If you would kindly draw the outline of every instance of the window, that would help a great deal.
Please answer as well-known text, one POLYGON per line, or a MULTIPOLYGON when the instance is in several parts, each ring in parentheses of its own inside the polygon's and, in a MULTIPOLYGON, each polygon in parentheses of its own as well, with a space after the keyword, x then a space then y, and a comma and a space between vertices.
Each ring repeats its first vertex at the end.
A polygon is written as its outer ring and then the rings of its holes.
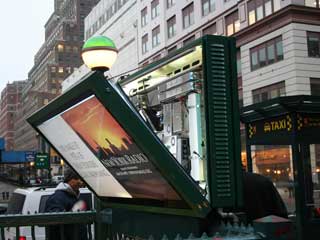
POLYGON ((311 78, 310 81, 311 95, 320 96, 320 78, 311 78))
POLYGON ((189 27, 190 26, 194 24, 194 4, 192 3, 186 7, 182 10, 183 22, 183 27, 184 29, 189 27))
POLYGON ((252 91, 253 103, 257 103, 261 102, 278 97, 283 96, 285 96, 285 82, 283 81, 278 83, 277 83, 260 88, 252 91))
POLYGON ((320 6, 320 0, 305 0, 305 4, 306 6, 319 8, 320 6))
POLYGON ((13 193, 9 202, 9 204, 7 210, 7 214, 21 214, 22 212, 23 207, 25 199, 25 195, 16 193, 13 193))
POLYGON ((241 63, 241 58, 240 49, 238 49, 237 52, 237 75, 238 77, 242 75, 242 68, 241 70, 242 66, 241 63))
POLYGON ((238 15, 238 11, 235 12, 227 16, 225 20, 226 22, 226 30, 227 36, 229 36, 239 31, 240 29, 240 23, 238 15))
POLYGON ((142 54, 145 54, 148 50, 148 34, 145 34, 142 38, 142 54))
POLYGON ((248 15, 249 25, 250 25, 273 13, 274 10, 277 11, 279 7, 280 9, 280 1, 276 0, 272 1, 273 0, 250 0, 252 1, 248 2, 248 15))
POLYGON ((251 49, 250 50, 251 67, 251 71, 252 71, 270 64, 283 60, 283 51, 282 38, 281 36, 274 39, 270 40, 251 49))
POLYGON ((158 26, 152 30, 152 47, 155 47, 160 44, 160 26, 158 26))
POLYGON ((59 73, 63 73, 64 71, 63 67, 59 67, 58 70, 59 73))
POLYGON ((169 55, 172 51, 173 52, 177 50, 177 46, 175 46, 168 49, 168 53, 169 55))
POLYGON ((203 35, 217 35, 216 25, 215 23, 211 25, 204 29, 203 30, 203 35))
POLYGON ((184 46, 191 42, 195 40, 195 36, 192 36, 183 41, 183 46, 184 46))
POLYGON ((171 8, 174 4, 175 5, 176 0, 167 0, 167 9, 171 8))
POLYGON ((215 1, 217 0, 203 0, 201 1, 202 7, 202 15, 205 16, 209 14, 211 12, 215 11, 215 1))
POLYGON ((152 19, 156 18, 159 14, 159 0, 153 0, 151 3, 151 17, 152 19))
POLYGON ((307 36, 308 52, 308 56, 311 57, 315 57, 319 58, 320 56, 320 33, 312 32, 307 32, 307 36))
POLYGON ((169 39, 176 35, 176 16, 175 16, 171 17, 171 18, 167 20, 167 32, 168 36, 167 34, 168 39, 169 39))
POLYGON ((62 44, 58 44, 57 49, 58 47, 58 52, 63 52, 64 50, 64 46, 62 44))
POLYGON ((147 7, 145 7, 141 12, 141 26, 144 27, 147 23, 147 7))

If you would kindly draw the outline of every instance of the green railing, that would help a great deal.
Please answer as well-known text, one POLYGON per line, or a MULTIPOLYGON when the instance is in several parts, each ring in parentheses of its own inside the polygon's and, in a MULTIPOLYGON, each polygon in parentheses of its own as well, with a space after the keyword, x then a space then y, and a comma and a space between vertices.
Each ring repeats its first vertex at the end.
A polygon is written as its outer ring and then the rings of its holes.
MULTIPOLYGON (((88 232, 88 240, 99 238, 93 238, 92 228, 96 233, 96 227, 99 223, 101 219, 98 214, 94 211, 88 211, 84 212, 72 212, 50 213, 29 214, 27 215, 16 214, 4 215, 0 216, 0 240, 7 240, 9 234, 11 240, 18 240, 24 238, 20 238, 21 228, 23 227, 28 233, 27 239, 37 240, 38 239, 45 239, 45 235, 37 236, 37 227, 43 227, 42 232, 46 232, 44 229, 49 226, 55 225, 78 224, 82 224, 87 226, 88 232), (14 238, 11 237, 14 236, 14 238)), ((63 227, 61 227, 59 231, 63 231, 63 227)), ((77 236, 76 232, 73 236, 77 236)))

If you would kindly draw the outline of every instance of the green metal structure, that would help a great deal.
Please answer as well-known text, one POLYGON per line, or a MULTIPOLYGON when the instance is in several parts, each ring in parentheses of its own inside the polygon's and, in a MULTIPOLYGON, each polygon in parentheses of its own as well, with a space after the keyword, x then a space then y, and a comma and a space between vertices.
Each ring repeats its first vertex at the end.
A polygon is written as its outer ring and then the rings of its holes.
POLYGON ((297 229, 297 239, 316 239, 315 236, 319 236, 320 216, 316 213, 320 207, 316 195, 319 190, 312 180, 315 176, 311 173, 310 156, 310 144, 320 144, 320 97, 300 95, 296 96, 281 97, 244 107, 241 114, 241 120, 246 124, 246 137, 248 168, 252 172, 252 162, 251 145, 290 145, 292 149, 292 154, 294 178, 294 185, 296 212, 291 217, 297 229))
MULTIPOLYGON (((28 122, 39 132, 82 178, 100 201, 97 212, 112 209, 112 224, 106 228, 99 224, 97 239, 104 239, 109 235, 109 239, 123 239, 118 236, 135 236, 134 239, 147 239, 149 235, 159 239, 166 233, 170 239, 175 239, 179 233, 185 240, 192 233, 196 237, 205 237, 204 232, 213 237, 222 227, 216 208, 239 208, 242 204, 242 179, 240 155, 240 142, 236 68, 236 52, 234 39, 220 36, 205 36, 176 51, 115 84, 107 80, 102 73, 94 72, 87 75, 75 86, 28 118, 28 122), (194 92, 200 96, 203 138, 202 143, 207 195, 194 179, 185 171, 138 112, 130 98, 129 92, 145 92, 155 88, 160 84, 182 73, 195 71, 201 72, 202 79, 193 83, 199 86, 194 92), (106 128, 110 131, 117 129, 116 137, 110 135, 102 140, 109 143, 103 148, 98 138, 92 140, 87 136, 96 137, 91 133, 98 129, 101 134, 106 128), (98 120, 97 124, 86 125, 85 121, 91 121, 88 114, 93 112, 98 120), (127 167, 130 162, 140 173, 147 174, 142 177, 127 167), (116 147, 116 138, 122 140, 122 147, 116 147), (123 154, 129 149, 135 149, 130 153, 123 154), (165 190, 159 195, 154 192, 165 190)), ((242 239, 258 239, 259 237, 251 232, 247 234, 244 229, 242 239)), ((229 230, 224 233, 231 236, 229 230)))

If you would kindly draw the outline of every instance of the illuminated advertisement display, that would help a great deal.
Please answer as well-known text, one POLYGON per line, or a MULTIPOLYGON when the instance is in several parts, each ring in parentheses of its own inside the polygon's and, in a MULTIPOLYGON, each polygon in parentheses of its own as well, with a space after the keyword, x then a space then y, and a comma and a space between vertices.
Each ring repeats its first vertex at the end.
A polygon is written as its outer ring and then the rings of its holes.
POLYGON ((78 172, 95 191, 99 196, 125 198, 154 199, 163 201, 168 200, 181 200, 180 196, 162 176, 145 154, 141 150, 134 141, 96 97, 93 95, 73 106, 50 119, 39 125, 38 128, 78 172))

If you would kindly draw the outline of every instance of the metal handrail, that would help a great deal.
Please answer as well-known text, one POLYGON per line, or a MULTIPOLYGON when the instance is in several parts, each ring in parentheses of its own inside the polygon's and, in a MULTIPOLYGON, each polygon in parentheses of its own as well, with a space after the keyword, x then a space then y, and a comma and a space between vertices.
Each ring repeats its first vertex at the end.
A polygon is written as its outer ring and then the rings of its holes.
MULTIPOLYGON (((86 225, 91 224, 97 221, 97 215, 96 211, 84 211, 80 212, 66 212, 44 213, 37 213, 24 215, 20 214, 8 214, 0 216, 0 240, 5 239, 5 227, 16 227, 16 239, 18 240, 19 238, 20 227, 31 227, 31 234, 32 240, 36 240, 35 231, 35 226, 44 227, 55 225, 76 224, 82 224, 86 225)), ((89 232, 89 238, 92 238, 90 230, 89 232)))

